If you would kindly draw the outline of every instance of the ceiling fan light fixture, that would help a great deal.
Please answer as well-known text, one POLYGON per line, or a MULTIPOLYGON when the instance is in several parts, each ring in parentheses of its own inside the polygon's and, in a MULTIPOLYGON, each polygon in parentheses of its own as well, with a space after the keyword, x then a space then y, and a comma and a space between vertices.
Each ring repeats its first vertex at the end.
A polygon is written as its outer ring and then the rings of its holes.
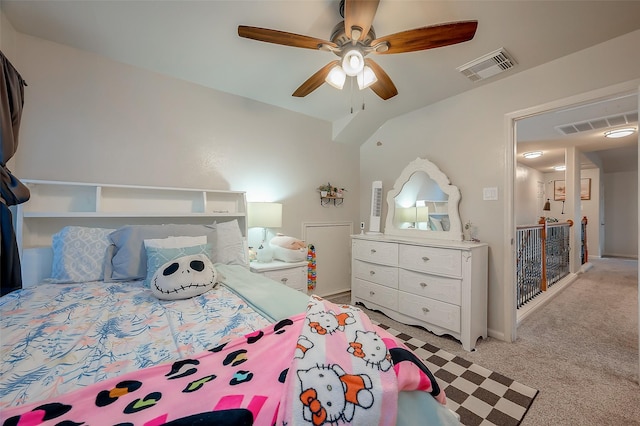
POLYGON ((377 81, 377 77, 374 72, 372 68, 367 65, 363 68, 362 72, 357 74, 357 81, 359 89, 362 90, 369 87, 377 81))
POLYGON ((604 134, 605 137, 610 138, 619 138, 631 135, 631 134, 635 133, 636 129, 632 127, 626 127, 628 128, 623 128, 607 131, 604 134))
POLYGON ((328 84, 341 91, 343 87, 346 80, 346 75, 344 71, 340 65, 335 65, 329 72, 325 80, 328 84))
POLYGON ((523 154, 523 157, 528 159, 532 159, 540 157, 544 154, 543 153, 542 151, 530 151, 532 152, 527 152, 523 154))
POLYGON ((342 68, 347 75, 351 76, 355 76, 360 73, 361 73, 364 67, 364 58, 362 54, 359 50, 354 48, 355 49, 348 50, 344 55, 342 61, 342 68))

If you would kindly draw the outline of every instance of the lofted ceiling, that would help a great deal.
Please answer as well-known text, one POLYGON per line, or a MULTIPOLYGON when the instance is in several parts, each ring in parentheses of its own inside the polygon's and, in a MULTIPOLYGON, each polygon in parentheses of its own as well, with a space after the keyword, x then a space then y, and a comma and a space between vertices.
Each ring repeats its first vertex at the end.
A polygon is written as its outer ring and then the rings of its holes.
MULTIPOLYGON (((333 139, 338 142, 361 144, 388 119, 630 32, 640 29, 640 1, 560 1, 530 0, 508 1, 437 1, 381 0, 372 24, 378 37, 420 27, 462 20, 477 20, 479 24, 474 39, 460 44, 417 52, 374 56, 398 88, 398 95, 386 101, 379 98, 370 90, 338 90, 326 84, 301 99, 291 96, 297 87, 336 56, 329 52, 296 48, 240 38, 237 33, 238 25, 264 27, 328 40, 335 25, 341 21, 339 0, 245 0, 239 1, 199 0, 85 0, 0 0, 1 12, 18 32, 93 52, 111 59, 310 116, 333 123, 333 139), (472 82, 455 68, 504 47, 517 63, 513 68, 484 80, 472 82)), ((523 121, 518 133, 519 141, 531 145, 550 140, 529 130, 523 121)), ((551 125, 539 117, 531 129, 551 129, 551 125)), ((590 110, 587 114, 604 114, 606 110, 590 110)), ((552 140, 565 140, 554 134, 552 140)))

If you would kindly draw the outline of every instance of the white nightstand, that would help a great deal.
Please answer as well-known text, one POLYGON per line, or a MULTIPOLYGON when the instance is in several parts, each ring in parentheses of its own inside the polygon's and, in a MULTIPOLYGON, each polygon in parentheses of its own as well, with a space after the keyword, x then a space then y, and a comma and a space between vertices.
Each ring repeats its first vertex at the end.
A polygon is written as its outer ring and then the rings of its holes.
POLYGON ((285 262, 275 260, 271 262, 250 262, 250 271, 257 273, 286 285, 298 291, 307 292, 307 273, 308 261, 292 262, 285 262))

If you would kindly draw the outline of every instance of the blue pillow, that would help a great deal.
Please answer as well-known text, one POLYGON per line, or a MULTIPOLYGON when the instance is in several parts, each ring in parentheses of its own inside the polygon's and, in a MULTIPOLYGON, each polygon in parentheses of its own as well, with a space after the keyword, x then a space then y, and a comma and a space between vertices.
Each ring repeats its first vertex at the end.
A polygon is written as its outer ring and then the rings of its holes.
MULTIPOLYGON (((152 239, 165 238, 171 236, 199 236, 206 235, 208 243, 215 247, 215 225, 179 224, 166 224, 162 225, 126 225, 121 227, 109 234, 110 245, 107 251, 104 269, 104 281, 122 281, 137 280, 145 278, 146 256, 144 244, 144 239, 152 239)), ((214 254, 209 253, 208 257, 213 258, 214 254)))
POLYGON ((145 248, 147 260, 147 271, 144 283, 145 287, 150 287, 150 283, 155 273, 161 266, 170 261, 188 255, 205 254, 209 259, 211 252, 211 244, 203 244, 194 246, 178 248, 165 248, 147 247, 145 248))
POLYGON ((66 283, 98 281, 103 279, 103 267, 107 248, 110 243, 108 236, 114 229, 81 227, 77 226, 67 226, 52 236, 53 259, 51 277, 47 282, 58 283, 66 283))

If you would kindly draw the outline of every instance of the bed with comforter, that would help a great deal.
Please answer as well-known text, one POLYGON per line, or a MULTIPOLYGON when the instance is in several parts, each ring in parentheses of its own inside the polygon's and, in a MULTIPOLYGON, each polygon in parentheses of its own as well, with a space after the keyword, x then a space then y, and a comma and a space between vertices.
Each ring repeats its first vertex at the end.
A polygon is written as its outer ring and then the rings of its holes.
POLYGON ((53 236, 51 277, 36 286, 21 289, 0 298, 0 421, 2 425, 73 424, 145 425, 238 424, 277 425, 402 424, 458 424, 456 416, 445 407, 446 397, 427 367, 406 347, 376 325, 357 307, 335 304, 314 295, 307 295, 249 270, 245 257, 246 243, 236 221, 207 225, 138 225, 112 229, 66 226, 53 236), (170 292, 163 285, 180 273, 170 292), (212 273, 209 280, 193 273, 212 273))

